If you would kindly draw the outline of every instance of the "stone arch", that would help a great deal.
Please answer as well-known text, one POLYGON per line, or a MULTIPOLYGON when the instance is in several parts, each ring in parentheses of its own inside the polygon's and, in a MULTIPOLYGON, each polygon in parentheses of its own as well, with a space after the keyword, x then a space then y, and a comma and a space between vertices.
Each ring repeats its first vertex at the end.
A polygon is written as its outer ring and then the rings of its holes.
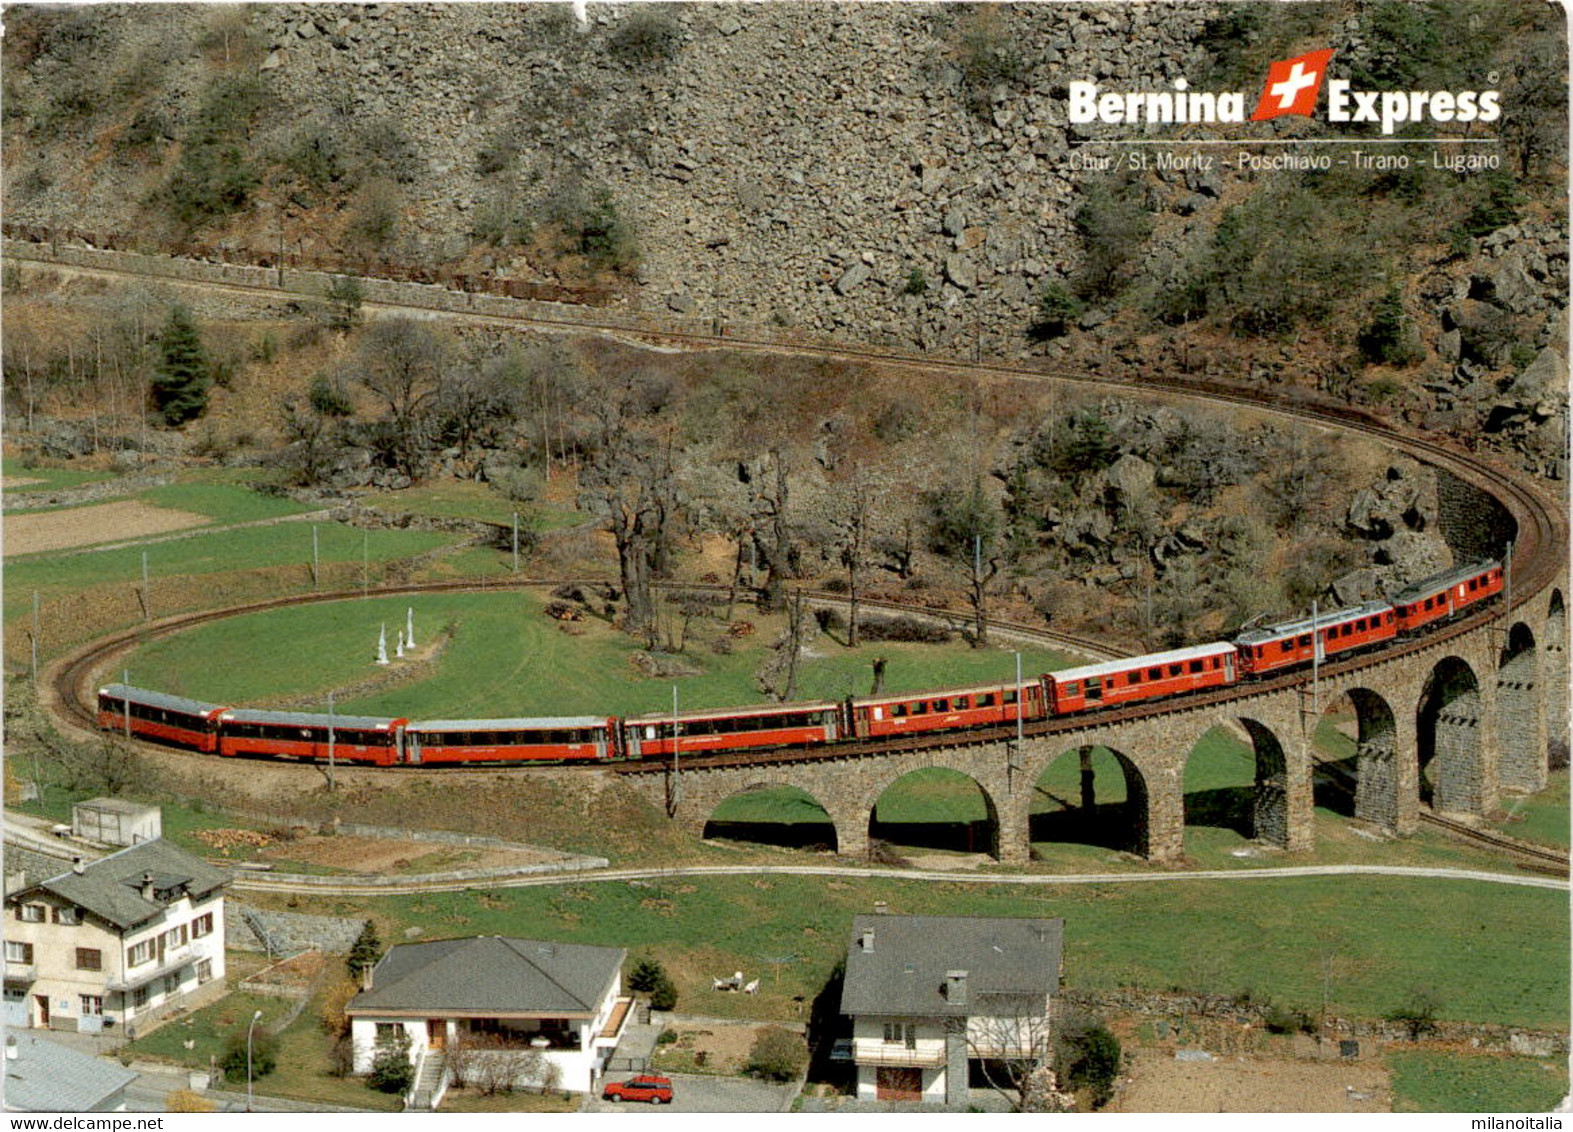
POLYGON ((1483 815, 1486 807, 1485 756, 1483 737, 1484 711, 1479 681, 1472 666, 1457 656, 1447 656, 1431 669, 1416 709, 1416 728, 1420 799, 1430 803, 1434 811, 1483 815))
MULTIPOLYGON (((1289 844, 1289 819, 1287 765, 1282 745, 1271 727, 1255 719, 1242 717, 1213 726, 1201 734, 1187 751, 1182 777, 1184 793, 1184 820, 1187 825, 1213 825, 1233 829, 1242 836, 1285 847, 1289 844), (1230 723, 1241 730, 1251 747, 1250 785, 1235 783, 1193 789, 1198 779, 1197 753, 1210 736, 1220 732, 1228 734, 1230 723)), ((1201 772, 1204 782, 1218 782, 1220 766, 1211 758, 1201 772)), ((1224 771, 1222 778, 1235 777, 1224 771)))
POLYGON ((841 839, 834 817, 822 803, 803 787, 784 781, 767 779, 745 784, 716 801, 705 820, 702 835, 707 838, 718 837, 798 848, 827 848, 835 852, 841 839))
POLYGON ((1398 758, 1398 731, 1397 718, 1390 704, 1382 695, 1365 688, 1352 688, 1345 695, 1353 706, 1357 720, 1354 816, 1391 832, 1398 831, 1401 806, 1401 769, 1398 758))
POLYGON ((1526 623, 1517 622, 1510 627, 1505 644, 1499 656, 1495 697, 1499 780, 1501 785, 1524 791, 1536 791, 1545 787, 1547 774, 1547 749, 1541 707, 1541 686, 1538 680, 1539 652, 1533 632, 1526 623))
MULTIPOLYGON (((866 816, 869 845, 876 840, 889 840, 892 833, 906 840, 902 844, 918 844, 935 848, 989 853, 997 859, 1001 857, 1001 822, 999 808, 987 785, 974 775, 954 767, 939 765, 913 767, 882 777, 878 785, 866 793, 861 810, 866 816), (881 820, 879 813, 880 803, 891 789, 914 775, 924 775, 929 783, 953 783, 956 778, 970 783, 982 799, 984 814, 982 818, 968 817, 965 813, 967 795, 964 789, 954 794, 957 819, 952 821, 925 819, 901 820, 908 816, 900 813, 893 819, 881 820)), ((942 784, 939 792, 943 795, 945 788, 942 784)))
POLYGON ((1554 589, 1551 594, 1544 626, 1542 656, 1542 683, 1545 693, 1542 698, 1545 714, 1547 734, 1548 762, 1551 767, 1562 767, 1569 764, 1569 693, 1568 628, 1563 595, 1561 589, 1554 589))
POLYGON ((1117 749, 1096 744, 1085 744, 1067 749, 1048 761, 1032 785, 1028 822, 1030 842, 1053 841, 1096 845, 1150 857, 1152 852, 1150 795, 1146 777, 1134 761, 1117 749), (1111 759, 1118 772, 1124 796, 1116 800, 1099 801, 1098 785, 1101 781, 1095 763, 1111 759), (1068 771, 1066 760, 1075 756, 1074 778, 1068 771), (1056 782, 1057 770, 1066 783, 1056 782), (1068 782, 1074 782, 1074 791, 1065 788, 1068 782))

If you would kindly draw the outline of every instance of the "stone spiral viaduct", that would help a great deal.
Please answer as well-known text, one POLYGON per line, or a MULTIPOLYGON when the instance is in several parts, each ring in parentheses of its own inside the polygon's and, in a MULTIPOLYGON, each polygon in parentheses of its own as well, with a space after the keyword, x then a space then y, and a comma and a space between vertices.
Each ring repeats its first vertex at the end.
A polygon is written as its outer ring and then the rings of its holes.
MULTIPOLYGON (((1551 744, 1566 739, 1569 678, 1563 588, 1559 585, 1457 631, 1440 633, 1390 655, 1326 666, 1313 688, 1309 674, 1290 686, 1238 689, 1111 720, 1073 718, 1029 725, 1019 749, 1012 731, 959 735, 918 749, 885 753, 804 753, 779 761, 740 765, 699 758, 672 770, 628 767, 625 780, 698 834, 720 803, 739 793, 782 786, 800 788, 820 803, 834 825, 838 852, 852 857, 867 853, 873 809, 881 795, 899 779, 921 768, 947 768, 972 778, 987 802, 993 854, 1004 864, 1029 860, 1031 814, 1039 779, 1054 761, 1101 747, 1113 752, 1126 779, 1125 813, 1135 851, 1157 863, 1183 856, 1185 766, 1199 739, 1220 724, 1250 739, 1256 768, 1250 823, 1255 839, 1294 852, 1313 848, 1313 737, 1326 711, 1341 700, 1353 706, 1357 728, 1355 816, 1399 836, 1415 832, 1425 800, 1439 813, 1479 819, 1497 812, 1503 789, 1532 792, 1546 786, 1551 744)), ((1090 805, 1090 776, 1083 771, 1083 805, 1090 805)))

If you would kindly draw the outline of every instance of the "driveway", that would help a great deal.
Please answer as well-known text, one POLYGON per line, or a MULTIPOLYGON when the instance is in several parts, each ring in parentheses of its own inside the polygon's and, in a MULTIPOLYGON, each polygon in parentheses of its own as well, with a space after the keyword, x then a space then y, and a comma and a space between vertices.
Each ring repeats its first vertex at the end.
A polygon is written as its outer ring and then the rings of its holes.
MULTIPOLYGON (((600 1099, 598 1094, 587 1099, 581 1111, 602 1113, 606 1112, 715 1113, 742 1112, 779 1112, 787 1108, 795 1091, 795 1085, 774 1085, 747 1078, 698 1075, 671 1074, 674 1098, 672 1105, 656 1105, 628 1102, 616 1103, 600 1099)), ((634 1074, 613 1074, 607 1077, 607 1081, 626 1079, 634 1074)))

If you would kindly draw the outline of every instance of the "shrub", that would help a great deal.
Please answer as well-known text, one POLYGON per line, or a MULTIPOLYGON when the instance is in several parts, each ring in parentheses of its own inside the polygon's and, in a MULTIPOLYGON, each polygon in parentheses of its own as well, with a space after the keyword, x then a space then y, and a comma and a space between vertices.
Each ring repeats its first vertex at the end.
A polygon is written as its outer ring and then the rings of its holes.
POLYGON ((675 52, 680 38, 680 32, 675 15, 663 5, 639 6, 607 39, 608 49, 615 58, 629 66, 658 64, 670 59, 675 52))
POLYGON ((1084 304, 1059 283, 1049 283, 1040 292, 1037 305, 1037 318, 1028 329, 1029 336, 1038 341, 1045 341, 1060 337, 1068 332, 1072 324, 1082 313, 1084 304))
POLYGON ((860 618, 859 629, 861 639, 866 642, 879 641, 904 641, 924 643, 943 643, 952 639, 954 632, 942 624, 902 616, 890 617, 860 618))
POLYGON ((1413 988, 1399 1005, 1385 1016, 1387 1020, 1405 1026, 1411 1041, 1434 1031, 1436 1027, 1436 1017, 1442 1004, 1434 992, 1423 988, 1413 988))
POLYGON ((367 1084, 379 1091, 391 1094, 402 1094, 408 1091, 415 1082, 415 1068, 409 1054, 411 1040, 408 1033, 401 1025, 378 1039, 367 1084))
POLYGON ((1070 1022, 1062 1032, 1056 1045, 1056 1060, 1060 1078, 1069 1089, 1086 1090, 1094 1108, 1101 1107, 1111 1099, 1120 1068, 1122 1049, 1117 1038, 1100 1022, 1082 1020, 1070 1022))
POLYGON ((165 1100, 166 1111, 174 1113, 208 1113, 216 1111, 216 1105, 189 1089, 179 1089, 168 1094, 165 1100))
POLYGON ((802 1036, 783 1028, 771 1026, 759 1033, 750 1051, 744 1071, 750 1075, 773 1081, 790 1081, 801 1073, 807 1061, 807 1050, 802 1036))
POLYGON ((903 290, 905 294, 914 296, 921 295, 927 290, 927 283, 925 274, 920 268, 914 267, 909 273, 903 290))
POLYGON ((628 978, 628 984, 631 989, 646 993, 650 996, 651 1008, 668 1012, 675 1007, 678 998, 676 987, 659 961, 645 957, 636 962, 628 978))
POLYGON ((1419 360, 1420 351, 1404 310, 1398 290, 1394 286, 1377 302, 1372 321, 1361 330, 1357 337, 1357 345, 1363 359, 1370 364, 1405 366, 1419 360))
POLYGON ((277 1036, 259 1026, 252 1027, 248 1024, 239 1028, 227 1037, 218 1064, 228 1080, 243 1083, 247 1080, 248 1050, 248 1028, 251 1032, 250 1049, 251 1075, 253 1079, 264 1077, 273 1071, 277 1064, 279 1043, 277 1036))

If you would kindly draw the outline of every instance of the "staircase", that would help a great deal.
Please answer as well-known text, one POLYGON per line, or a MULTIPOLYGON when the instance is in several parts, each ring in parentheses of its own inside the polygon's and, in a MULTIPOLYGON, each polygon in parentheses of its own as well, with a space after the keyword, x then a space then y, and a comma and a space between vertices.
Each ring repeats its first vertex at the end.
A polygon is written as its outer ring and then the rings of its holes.
POLYGON ((407 1110, 430 1111, 435 1109, 445 1090, 446 1054, 439 1050, 430 1050, 422 1061, 416 1083, 405 1106, 407 1110))

